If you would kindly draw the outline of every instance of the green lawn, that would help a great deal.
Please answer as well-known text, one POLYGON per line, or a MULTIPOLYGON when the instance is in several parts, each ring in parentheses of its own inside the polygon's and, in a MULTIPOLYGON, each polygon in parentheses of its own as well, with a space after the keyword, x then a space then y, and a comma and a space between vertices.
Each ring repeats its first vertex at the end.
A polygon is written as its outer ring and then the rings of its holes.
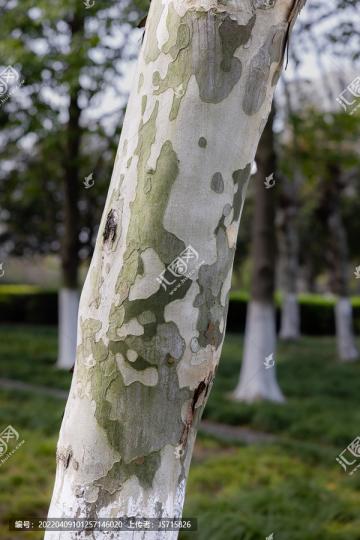
MULTIPOLYGON (((242 342, 238 336, 227 336, 217 378, 205 412, 208 419, 237 426, 241 425, 275 434, 276 442, 269 444, 244 445, 224 442, 199 434, 188 484, 185 516, 199 518, 199 532, 180 534, 181 540, 263 540, 273 532, 275 540, 359 540, 360 536, 360 471, 353 476, 347 476, 336 462, 336 456, 360 431, 359 397, 360 393, 360 365, 341 365, 336 363, 334 340, 330 338, 303 338, 299 344, 281 345, 277 355, 279 382, 288 400, 285 406, 264 403, 251 406, 232 402, 227 397, 236 384, 239 370, 242 342)), ((0 469, 0 536, 1 540, 42 539, 43 533, 10 533, 7 529, 7 519, 26 515, 44 517, 47 511, 55 467, 55 446, 64 406, 62 401, 18 391, 0 390, 0 429, 12 424, 26 442, 0 469)), ((0 377, 12 378, 47 387, 68 388, 71 374, 58 372, 53 369, 56 356, 56 332, 54 328, 14 326, 0 329, 0 377)))

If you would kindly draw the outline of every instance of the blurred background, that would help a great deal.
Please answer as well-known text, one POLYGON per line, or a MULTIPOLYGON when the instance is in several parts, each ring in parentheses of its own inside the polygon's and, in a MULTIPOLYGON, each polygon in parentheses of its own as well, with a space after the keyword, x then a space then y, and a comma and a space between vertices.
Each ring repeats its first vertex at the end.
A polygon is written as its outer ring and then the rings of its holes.
MULTIPOLYGON (((360 2, 356 0, 310 0, 293 31, 285 68, 277 89, 273 109, 260 142, 238 236, 226 338, 218 374, 200 427, 189 479, 184 516, 199 517, 199 532, 179 534, 181 539, 211 540, 359 540, 360 473, 354 470, 359 463, 360 327, 360 46, 360 2), (264 315, 262 321, 249 315, 260 305, 264 315)), ((78 298, 91 258, 112 169, 137 56, 140 48, 148 2, 125 0, 64 0, 60 2, 0 0, 0 162, 0 492, 1 540, 23 538, 25 533, 8 532, 7 520, 22 516, 46 517, 55 473, 55 449, 73 366, 74 328, 78 298), (24 443, 10 455, 11 445, 1 446, 1 432, 11 425, 24 443)), ((26 538, 41 539, 41 532, 28 532, 26 538)))

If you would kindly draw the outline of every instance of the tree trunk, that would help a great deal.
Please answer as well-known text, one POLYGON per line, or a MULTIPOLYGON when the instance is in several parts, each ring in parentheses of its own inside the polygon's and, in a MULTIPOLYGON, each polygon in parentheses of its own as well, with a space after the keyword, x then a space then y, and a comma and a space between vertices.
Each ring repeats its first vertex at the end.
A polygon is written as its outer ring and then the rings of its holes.
POLYGON ((348 247, 346 230, 342 218, 340 205, 341 191, 341 183, 339 179, 340 172, 337 168, 333 171, 334 176, 329 179, 328 199, 329 211, 327 218, 327 223, 329 234, 330 285, 332 291, 337 297, 337 301, 335 307, 335 324, 338 355, 340 360, 346 362, 351 362, 357 360, 359 355, 355 342, 353 330, 353 320, 351 303, 348 297, 348 281, 349 277, 348 264, 348 247))
POLYGON ((280 337, 285 340, 297 340, 300 336, 300 312, 297 297, 297 282, 299 267, 299 243, 296 218, 298 213, 297 194, 297 182, 284 179, 283 184, 278 223, 279 236, 280 286, 283 294, 283 298, 281 314, 281 320, 280 337))
POLYGON ((347 236, 341 212, 341 195, 345 185, 341 176, 341 172, 337 163, 329 164, 326 178, 322 181, 321 190, 321 198, 318 210, 318 217, 326 226, 328 235, 327 254, 330 276, 330 290, 337 298, 335 309, 335 323, 338 354, 341 361, 350 362, 357 360, 359 355, 356 347, 353 330, 352 308, 348 295, 348 281, 349 277, 348 262, 348 247, 347 236))
POLYGON ((274 109, 270 115, 256 153, 257 172, 255 176, 255 209, 252 236, 252 262, 253 266, 251 290, 251 299, 248 306, 245 333, 244 353, 239 382, 234 394, 236 400, 251 402, 264 399, 282 402, 284 399, 276 380, 276 370, 274 362, 268 368, 265 363, 267 358, 274 361, 276 345, 276 330, 274 300, 276 244, 275 221, 276 195, 276 186, 266 190, 264 183, 266 178, 276 171, 276 160, 273 129, 274 109))
MULTIPOLYGON (((79 170, 80 149, 82 130, 80 123, 81 110, 78 102, 80 91, 80 85, 77 77, 75 76, 76 83, 71 86, 70 94, 69 119, 66 128, 66 138, 65 157, 63 166, 64 174, 63 192, 64 200, 64 216, 63 223, 64 227, 61 250, 62 287, 59 293, 59 349, 57 367, 63 369, 68 369, 73 367, 76 356, 76 343, 78 303, 79 233, 79 211, 78 206, 80 177, 79 170)), ((79 6, 74 15, 70 25, 73 44, 73 55, 77 52, 75 48, 79 46, 84 29, 84 12, 83 7, 79 6)))
POLYGON ((359 354, 355 343, 353 331, 353 318, 351 302, 348 297, 339 297, 335 306, 335 317, 336 333, 338 354, 341 361, 350 362, 357 360, 359 356, 359 354))
MULTIPOLYGON (((249 0, 227 5, 208 0, 194 0, 190 3, 152 0, 134 88, 130 97, 108 196, 91 265, 80 300, 77 358, 72 384, 58 443, 56 480, 49 516, 108 517, 133 515, 151 517, 181 517, 187 476, 198 423, 212 384, 223 342, 233 259, 239 222, 249 175, 262 127, 266 122, 282 60, 289 27, 302 3, 279 0, 271 7, 255 9, 249 0)), ((123 533, 120 538, 175 539, 178 533, 123 533)), ((72 533, 48 533, 46 539, 71 539, 72 533)), ((96 538, 107 538, 107 533, 98 532, 96 538)))

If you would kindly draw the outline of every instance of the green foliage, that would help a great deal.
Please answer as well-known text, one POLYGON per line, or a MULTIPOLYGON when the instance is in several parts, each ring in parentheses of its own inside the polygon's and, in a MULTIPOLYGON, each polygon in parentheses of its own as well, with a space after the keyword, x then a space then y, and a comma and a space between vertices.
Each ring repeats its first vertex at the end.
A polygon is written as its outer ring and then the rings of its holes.
POLYGON ((184 516, 198 516, 199 528, 198 533, 180 533, 180 540, 206 540, 210 538, 214 540, 263 540, 273 532, 277 540, 357 540, 359 521, 357 507, 359 501, 356 490, 360 483, 354 478, 352 483, 337 466, 331 451, 318 452, 313 459, 309 460, 300 443, 289 447, 279 444, 264 447, 259 445, 239 449, 218 447, 212 456, 197 464, 193 464, 188 485, 184 516))
POLYGON ((128 37, 140 14, 139 9, 129 0, 98 0, 87 10, 81 0, 67 0, 61 3, 40 1, 35 4, 29 0, 14 0, 2 8, 0 28, 3 39, 0 47, 1 65, 15 67, 24 83, 0 108, 0 131, 2 139, 0 158, 7 161, 0 174, 2 206, 6 209, 0 214, 3 224, 0 239, 6 242, 5 250, 16 254, 49 253, 58 252, 63 233, 65 191, 64 180, 70 174, 80 213, 80 222, 74 234, 78 236, 80 256, 84 259, 91 254, 110 178, 119 135, 123 119, 123 109, 126 97, 121 85, 123 62, 133 58, 137 43, 128 37), (92 172, 95 183, 91 189, 84 189, 83 180, 92 172), (113 99, 112 111, 108 106, 109 96, 113 99))
MULTIPOLYGON (((56 377, 54 377, 54 370, 57 359, 57 335, 54 327, 35 326, 23 326, 15 325, 9 326, 3 325, 0 335, 2 336, 0 372, 0 377, 9 378, 28 382, 37 385, 67 389, 71 379, 71 374, 62 370, 56 371, 56 377)), ((31 410, 26 412, 31 415, 31 410)))
POLYGON ((281 434, 305 441, 315 441, 320 444, 347 445, 351 436, 356 437, 360 415, 356 408, 360 389, 359 364, 342 364, 338 362, 334 338, 302 338, 299 343, 280 344, 276 354, 277 372, 279 384, 288 400, 285 406, 271 403, 246 404, 234 402, 230 397, 237 383, 239 375, 239 366, 243 348, 242 337, 230 335, 225 342, 214 386, 204 413, 206 418, 233 425, 245 424, 259 430, 281 434))

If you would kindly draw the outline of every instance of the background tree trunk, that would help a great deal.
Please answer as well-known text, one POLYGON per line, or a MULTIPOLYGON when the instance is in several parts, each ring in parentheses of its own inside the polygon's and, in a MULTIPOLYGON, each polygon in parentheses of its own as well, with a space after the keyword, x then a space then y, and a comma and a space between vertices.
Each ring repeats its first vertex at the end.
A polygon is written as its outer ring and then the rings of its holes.
MULTIPOLYGON (((130 97, 108 196, 91 265, 80 300, 77 358, 72 384, 58 443, 56 480, 49 516, 87 516, 108 517, 134 515, 152 517, 181 516, 188 470, 198 423, 212 384, 224 337, 231 274, 239 221, 251 167, 262 128, 266 123, 290 25, 303 3, 278 0, 272 8, 263 2, 257 10, 249 0, 231 4, 195 1, 191 3, 152 1, 135 84, 130 97)), ((176 539, 177 533, 131 533, 123 538, 176 539)), ((72 533, 47 533, 45 538, 70 539, 72 533)), ((107 533, 97 533, 96 538, 105 538, 107 533)))
POLYGON ((239 382, 234 394, 236 400, 251 402, 263 399, 282 402, 284 398, 277 384, 275 366, 266 367, 264 363, 266 359, 275 360, 276 340, 275 308, 274 303, 275 273, 276 242, 275 221, 276 195, 276 186, 266 190, 264 183, 266 178, 276 172, 276 159, 274 143, 273 122, 275 113, 273 109, 270 115, 256 153, 257 172, 254 179, 255 185, 255 208, 252 237, 252 272, 251 299, 248 306, 245 333, 244 353, 239 382))
POLYGON ((282 192, 280 200, 278 216, 279 260, 280 287, 282 291, 283 295, 281 314, 281 320, 280 337, 285 340, 297 340, 300 336, 300 311, 297 296, 297 282, 299 270, 299 243, 297 222, 298 206, 297 198, 298 184, 295 178, 292 182, 284 178, 282 181, 282 192))
MULTIPOLYGON (((75 69, 72 75, 70 95, 69 118, 66 128, 66 139, 65 156, 63 168, 64 172, 63 195, 64 199, 63 240, 61 249, 62 285, 59 294, 59 349, 57 367, 61 369, 68 369, 74 366, 76 355, 77 333, 77 322, 79 298, 78 284, 79 264, 79 210, 78 205, 80 176, 79 171, 80 149, 82 133, 80 122, 81 110, 78 103, 80 89, 78 69, 75 69)), ((84 11, 83 6, 79 5, 70 24, 74 56, 77 52, 76 48, 80 46, 84 30, 84 11)))
POLYGON ((338 354, 341 361, 347 362, 357 360, 359 355, 355 342, 353 330, 353 323, 352 308, 348 293, 348 281, 349 277, 348 258, 348 247, 347 236, 341 212, 341 193, 344 186, 340 175, 340 171, 336 165, 329 169, 329 177, 326 182, 324 197, 323 201, 327 206, 327 217, 326 222, 329 234, 328 235, 329 243, 330 283, 331 290, 337 297, 337 301, 335 307, 335 324, 338 354))

